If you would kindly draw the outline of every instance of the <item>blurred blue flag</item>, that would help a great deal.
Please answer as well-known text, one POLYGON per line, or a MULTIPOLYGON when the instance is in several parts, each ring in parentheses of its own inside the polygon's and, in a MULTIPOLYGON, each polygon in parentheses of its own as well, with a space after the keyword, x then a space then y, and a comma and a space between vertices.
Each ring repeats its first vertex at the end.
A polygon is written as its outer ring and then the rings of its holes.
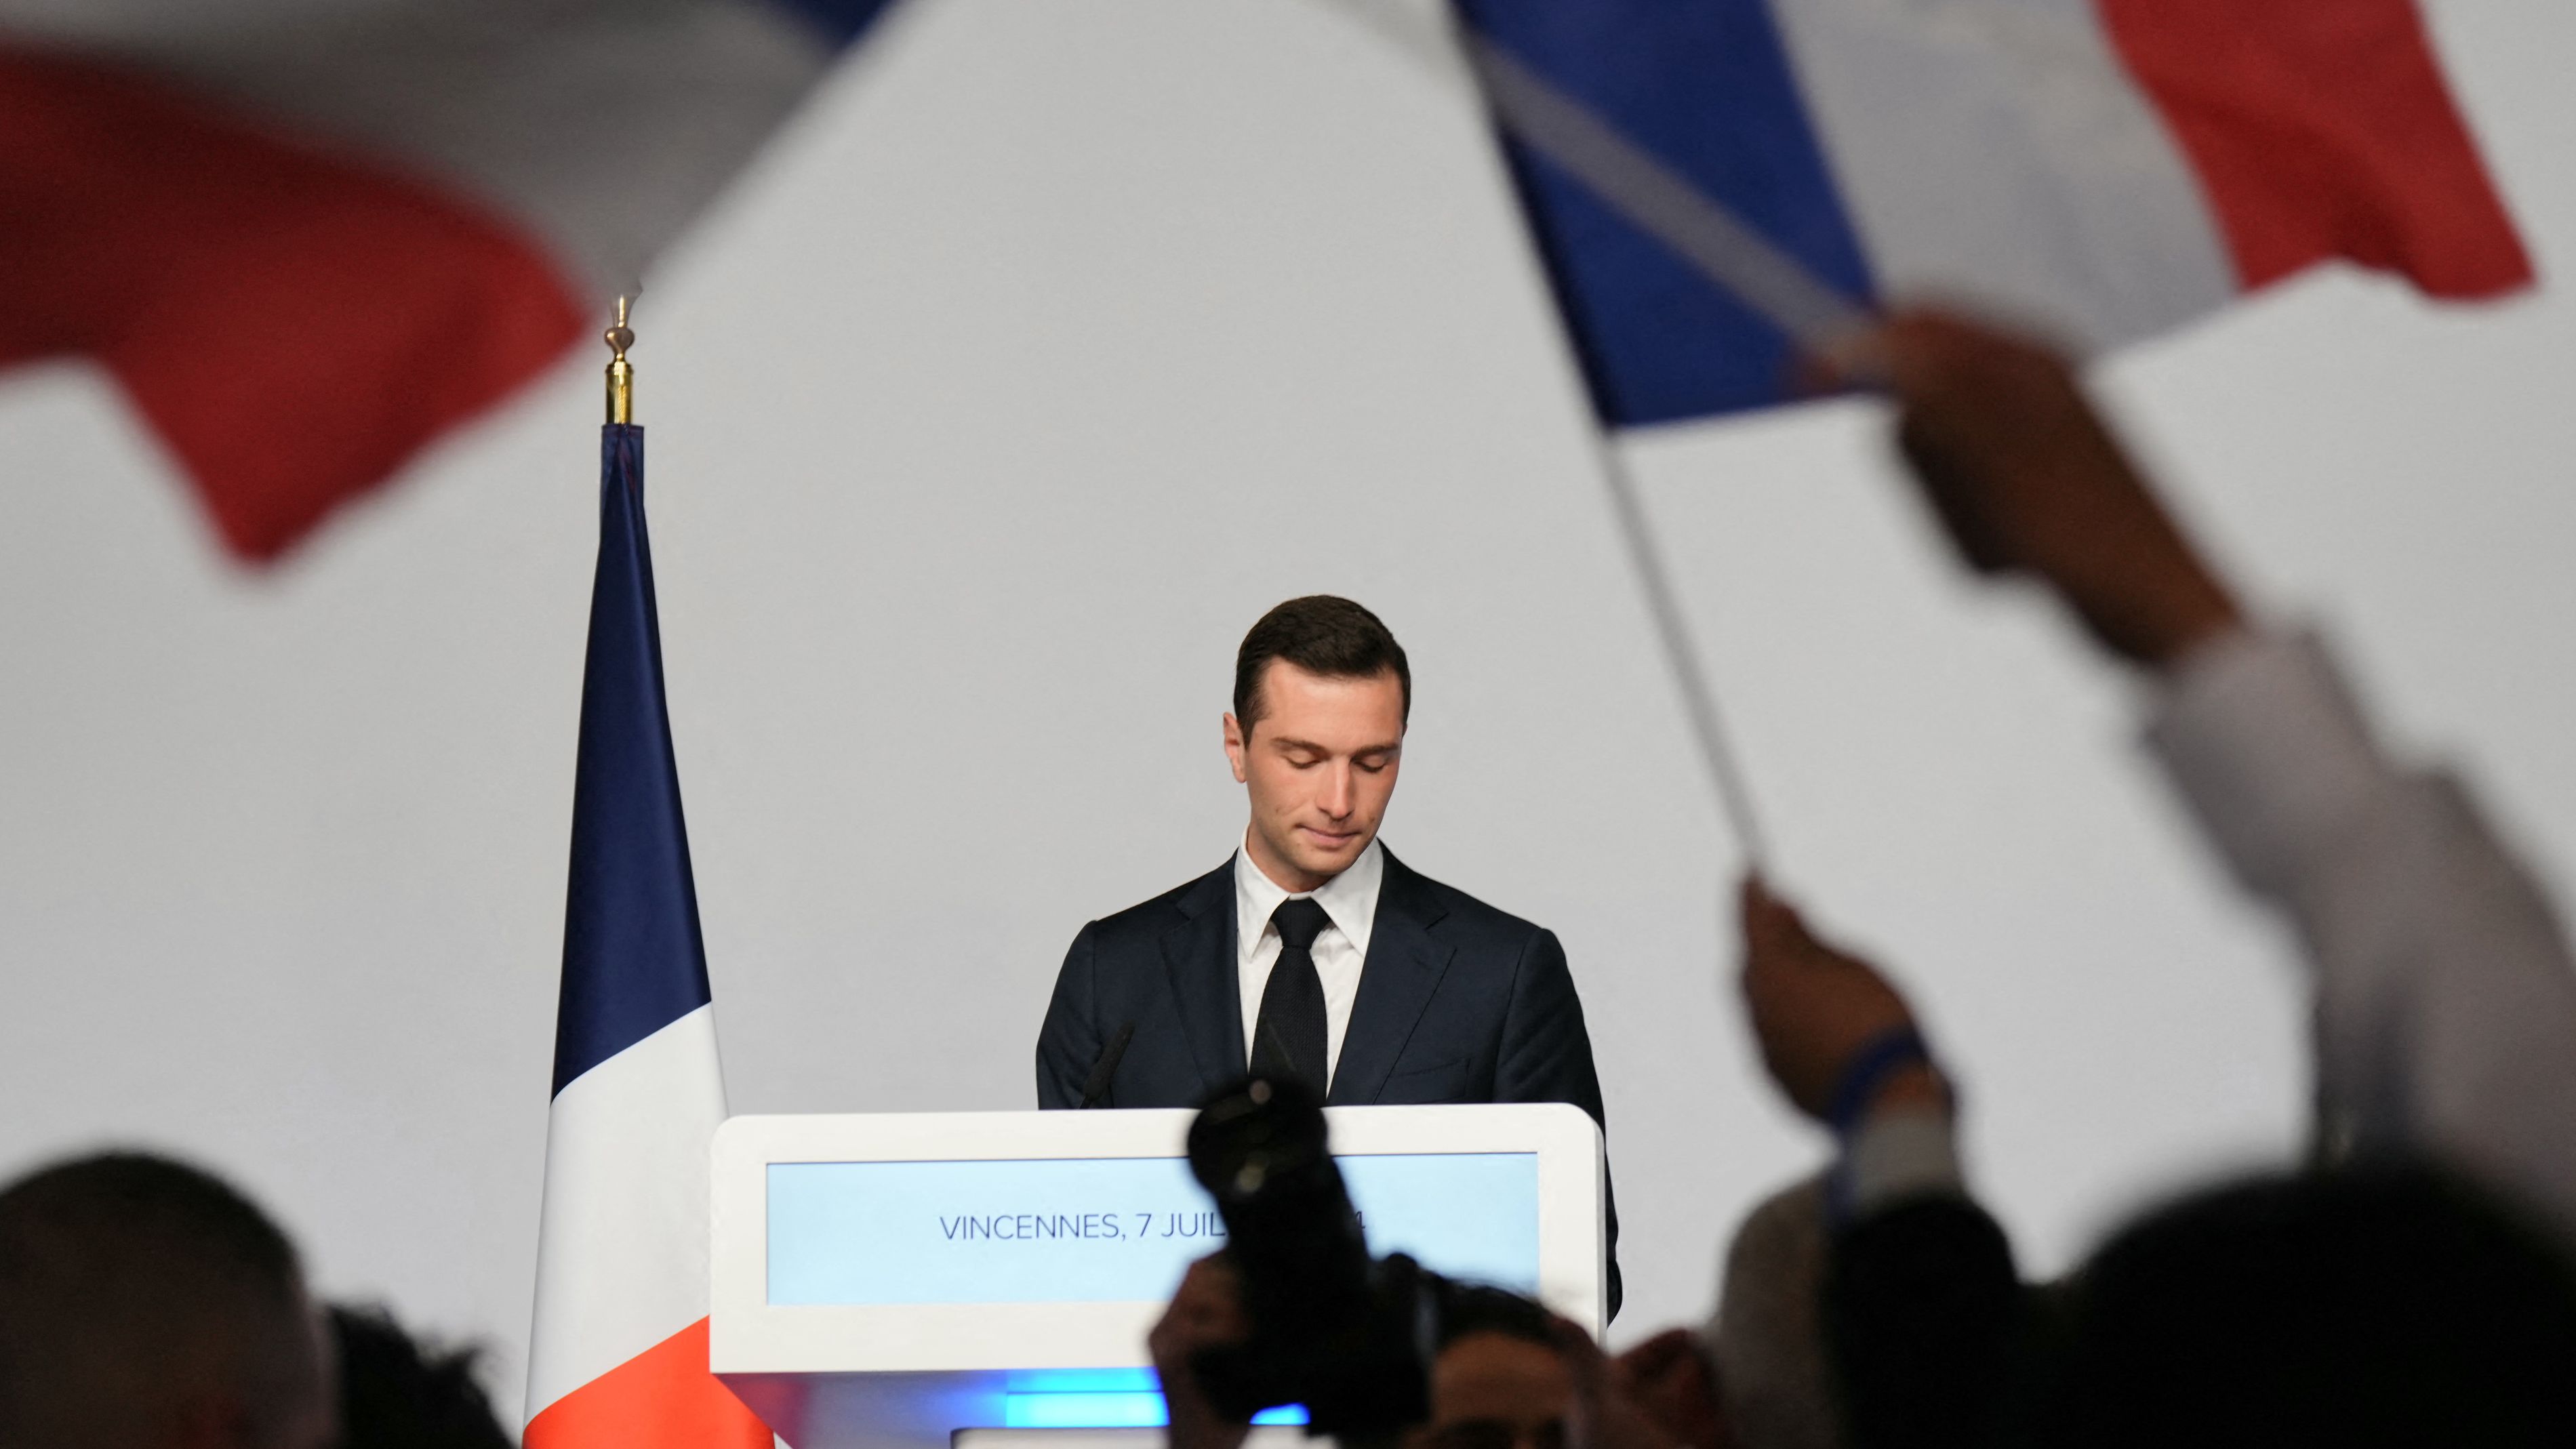
POLYGON ((1882 0, 1452 0, 1601 421, 1626 428, 1763 405, 1793 397, 1795 359, 1845 343, 1888 300, 1933 299, 2011 318, 2088 353, 2167 330, 2318 262, 2343 260, 2404 275, 2428 295, 2476 299, 2529 285, 2530 263, 2454 104, 2414 0, 2113 0, 2035 5, 2012 0, 1906 5, 1882 0))

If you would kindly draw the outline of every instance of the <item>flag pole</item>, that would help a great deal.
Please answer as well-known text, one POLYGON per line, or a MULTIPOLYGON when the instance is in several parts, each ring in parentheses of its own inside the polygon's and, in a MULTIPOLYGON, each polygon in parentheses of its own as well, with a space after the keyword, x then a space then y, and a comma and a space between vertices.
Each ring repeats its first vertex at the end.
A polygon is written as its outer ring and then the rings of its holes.
POLYGON ((600 447, 599 538, 581 690, 552 1092, 528 1366, 525 1449, 772 1449, 776 1436, 710 1369, 709 1142, 726 1118, 726 1099, 667 702, 644 498, 644 429, 634 423, 629 284, 603 337, 610 350, 600 447))
POLYGON ((1767 874, 1768 846, 1750 790, 1688 626, 1676 588, 1658 550, 1635 479, 1616 440, 1603 428, 1594 428, 1596 447, 1620 535, 1715 792, 1719 808, 1754 874, 1767 874))
POLYGON ((603 335, 603 340, 612 351, 612 358, 606 369, 606 422, 615 425, 627 425, 633 422, 633 370, 625 354, 636 338, 629 324, 630 296, 621 295, 616 299, 614 324, 603 335))

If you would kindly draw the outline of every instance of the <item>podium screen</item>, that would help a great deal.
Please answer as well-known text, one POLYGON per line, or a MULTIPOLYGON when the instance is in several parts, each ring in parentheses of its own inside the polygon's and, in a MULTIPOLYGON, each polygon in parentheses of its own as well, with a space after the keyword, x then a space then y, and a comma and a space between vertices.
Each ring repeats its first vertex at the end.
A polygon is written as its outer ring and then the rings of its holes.
MULTIPOLYGON (((767 1163, 767 1301, 774 1305, 890 1305, 1160 1301, 1169 1297, 1189 1262, 1223 1245, 1223 1223, 1180 1157, 1082 1159, 767 1163)), ((1535 1152, 1358 1154, 1336 1157, 1374 1253, 1405 1252, 1442 1274, 1534 1293, 1539 1281, 1539 1174, 1535 1152)))

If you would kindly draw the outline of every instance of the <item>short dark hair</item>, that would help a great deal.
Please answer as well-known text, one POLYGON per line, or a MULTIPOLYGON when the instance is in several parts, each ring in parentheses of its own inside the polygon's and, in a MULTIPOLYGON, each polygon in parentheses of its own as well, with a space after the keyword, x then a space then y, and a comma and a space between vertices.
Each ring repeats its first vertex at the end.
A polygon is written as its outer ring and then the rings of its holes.
POLYGON ((2551 1237, 2470 1186, 2421 1167, 2380 1167, 2250 1181, 2202 1193, 2152 1215, 2114 1238, 2074 1279, 2032 1442, 2106 1449, 2191 1442, 2220 1445, 2576 1444, 2576 1281, 2551 1237))
POLYGON ((1494 1334, 1557 1349, 1553 1313, 1535 1299, 1489 1284, 1440 1280, 1433 1296, 1437 1307, 1436 1346, 1442 1351, 1463 1338, 1479 1333, 1494 1334))
POLYGON ((210 1174, 164 1157, 113 1151, 60 1163, 30 1174, 0 1192, 0 1444, 111 1444, 129 1441, 175 1396, 200 1389, 192 1374, 211 1368, 263 1423, 263 1438, 300 1407, 325 1402, 320 1345, 306 1309, 298 1256, 285 1234, 249 1198, 210 1174))
POLYGON ((414 1338, 384 1308, 335 1305, 328 1311, 338 1350, 343 1449, 515 1449, 476 1376, 481 1352, 473 1347, 431 1347, 414 1338))
POLYGON ((1401 687, 1403 717, 1409 720, 1411 678, 1406 653, 1379 617, 1358 603, 1337 596, 1313 595, 1290 599, 1269 610, 1247 633, 1238 651, 1233 695, 1234 717, 1247 739, 1260 716, 1260 683, 1267 665, 1275 659, 1326 678, 1365 678, 1392 671, 1401 687))

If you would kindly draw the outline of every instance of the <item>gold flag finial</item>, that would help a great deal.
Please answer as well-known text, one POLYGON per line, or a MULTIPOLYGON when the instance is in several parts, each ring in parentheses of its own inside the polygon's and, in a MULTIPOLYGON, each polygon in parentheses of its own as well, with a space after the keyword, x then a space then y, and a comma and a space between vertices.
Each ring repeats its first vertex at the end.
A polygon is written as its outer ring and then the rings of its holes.
POLYGON ((633 420, 633 371, 625 352, 634 343, 634 334, 629 325, 630 296, 621 295, 616 299, 615 324, 603 334, 603 339, 612 350, 613 356, 606 370, 607 421, 613 424, 631 424, 633 420))

